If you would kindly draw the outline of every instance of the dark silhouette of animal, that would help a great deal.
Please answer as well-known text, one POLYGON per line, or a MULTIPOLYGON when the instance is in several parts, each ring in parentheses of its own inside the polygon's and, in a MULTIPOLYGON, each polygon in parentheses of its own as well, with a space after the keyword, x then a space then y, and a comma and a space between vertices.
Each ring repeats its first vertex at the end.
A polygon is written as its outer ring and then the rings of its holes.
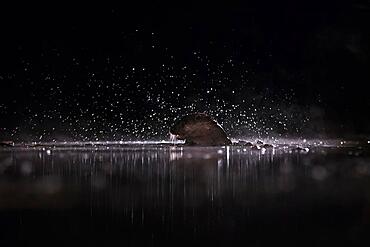
POLYGON ((174 136, 179 140, 185 140, 185 144, 188 145, 216 146, 217 145, 229 145, 233 143, 228 139, 226 134, 222 127, 212 118, 206 114, 202 113, 195 113, 184 116, 177 120, 174 124, 170 129, 170 133, 174 136))

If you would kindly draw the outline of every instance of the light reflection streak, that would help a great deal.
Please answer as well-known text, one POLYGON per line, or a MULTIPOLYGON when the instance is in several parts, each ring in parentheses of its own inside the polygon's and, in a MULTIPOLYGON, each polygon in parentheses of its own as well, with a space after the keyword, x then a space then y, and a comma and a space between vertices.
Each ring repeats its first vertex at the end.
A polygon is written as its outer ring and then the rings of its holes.
MULTIPOLYGON (((242 208, 250 216, 255 207, 263 205, 263 198, 273 198, 277 195, 287 195, 294 192, 312 190, 320 194, 328 192, 321 184, 335 178, 335 172, 352 179, 368 178, 370 172, 369 164, 364 161, 360 164, 356 163, 355 176, 350 178, 352 173, 334 169, 338 166, 324 167, 331 155, 324 155, 321 151, 330 154, 332 149, 313 148, 308 152, 290 152, 292 147, 286 145, 258 150, 240 146, 212 147, 191 147, 159 144, 153 145, 145 145, 83 147, 79 146, 55 146, 5 149, 0 152, 0 188, 12 188, 14 196, 10 197, 5 190, 0 190, 0 209, 21 207, 38 208, 72 208, 77 207, 88 208, 91 217, 95 217, 96 213, 107 212, 113 217, 123 217, 133 224, 142 224, 151 219, 172 227, 178 216, 186 223, 195 222, 203 207, 207 207, 209 224, 214 224, 223 217, 224 211, 232 207, 242 208), (313 165, 312 160, 321 160, 322 166, 313 165), (17 177, 17 180, 9 180, 8 176, 17 177)), ((313 198, 302 197, 303 204, 313 198)), ((284 206, 272 200, 275 206, 284 206)), ((341 154, 347 156, 347 150, 341 154)), ((297 192, 295 196, 301 196, 297 192)))

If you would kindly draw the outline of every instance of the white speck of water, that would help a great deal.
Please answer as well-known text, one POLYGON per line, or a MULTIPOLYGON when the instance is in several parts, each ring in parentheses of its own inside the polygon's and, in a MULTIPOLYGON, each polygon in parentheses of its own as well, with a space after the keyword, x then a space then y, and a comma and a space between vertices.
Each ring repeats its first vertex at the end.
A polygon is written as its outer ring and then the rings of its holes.
POLYGON ((230 161, 230 148, 228 145, 226 148, 226 152, 227 156, 226 159, 227 163, 227 167, 229 167, 230 161))
POLYGON ((223 161, 222 159, 218 159, 218 166, 219 168, 222 167, 223 161))
POLYGON ((51 155, 51 150, 46 150, 46 154, 49 155, 51 155))
POLYGON ((170 140, 171 142, 175 142, 176 140, 176 135, 170 134, 170 140))

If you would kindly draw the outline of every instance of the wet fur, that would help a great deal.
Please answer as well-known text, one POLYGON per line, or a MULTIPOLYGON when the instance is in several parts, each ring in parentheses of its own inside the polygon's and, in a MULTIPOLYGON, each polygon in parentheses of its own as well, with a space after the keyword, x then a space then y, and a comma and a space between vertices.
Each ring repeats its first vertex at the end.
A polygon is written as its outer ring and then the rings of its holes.
POLYGON ((205 146, 224 145, 228 145, 232 143, 227 137, 225 132, 217 123, 217 122, 207 115, 202 113, 196 113, 194 114, 186 115, 175 122, 175 123, 170 129, 170 134, 176 135, 177 139, 185 140, 185 144, 190 145, 201 145, 205 146))

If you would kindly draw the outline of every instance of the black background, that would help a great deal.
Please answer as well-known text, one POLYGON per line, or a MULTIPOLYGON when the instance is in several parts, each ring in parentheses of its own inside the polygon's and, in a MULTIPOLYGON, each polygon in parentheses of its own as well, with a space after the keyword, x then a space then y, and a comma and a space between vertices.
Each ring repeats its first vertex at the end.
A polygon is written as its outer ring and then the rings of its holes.
POLYGON ((167 139, 168 127, 177 116, 196 111, 205 111, 215 117, 232 137, 251 136, 348 137, 369 135, 370 131, 370 103, 367 85, 370 79, 370 1, 285 2, 232 2, 226 3, 194 2, 162 3, 148 2, 125 3, 118 5, 69 5, 65 4, 1 6, 0 87, 0 139, 29 140, 120 140, 167 139))

